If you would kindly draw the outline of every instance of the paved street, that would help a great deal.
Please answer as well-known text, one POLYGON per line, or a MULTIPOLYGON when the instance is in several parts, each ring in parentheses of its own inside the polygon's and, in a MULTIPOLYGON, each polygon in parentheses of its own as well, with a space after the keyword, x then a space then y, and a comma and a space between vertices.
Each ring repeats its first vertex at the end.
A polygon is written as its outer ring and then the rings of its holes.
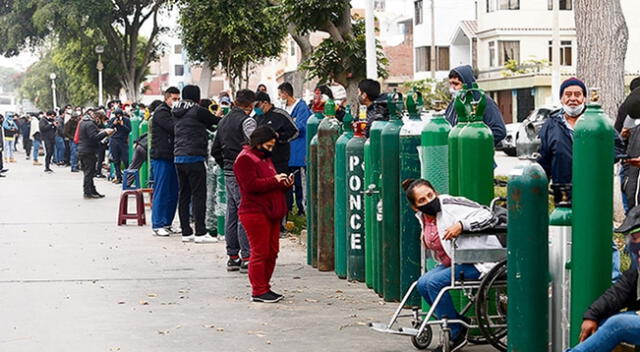
MULTIPOLYGON (((395 305, 385 304, 362 284, 354 284, 338 279, 331 273, 321 273, 305 265, 305 249, 293 238, 282 240, 282 250, 275 276, 275 290, 283 292, 288 298, 280 304, 268 305, 249 303, 249 284, 245 275, 225 272, 224 243, 204 245, 183 244, 176 238, 153 238, 149 227, 115 226, 119 188, 104 181, 97 181, 97 189, 108 196, 101 200, 83 200, 81 189, 81 174, 71 174, 68 169, 54 167, 55 174, 47 175, 18 153, 18 163, 6 165, 10 168, 8 177, 0 180, 0 313, 0 351, 343 351, 413 351, 408 338, 378 334, 369 330, 367 322, 387 320, 395 305)), ((491 349, 472 347, 467 351, 487 351, 491 349)))

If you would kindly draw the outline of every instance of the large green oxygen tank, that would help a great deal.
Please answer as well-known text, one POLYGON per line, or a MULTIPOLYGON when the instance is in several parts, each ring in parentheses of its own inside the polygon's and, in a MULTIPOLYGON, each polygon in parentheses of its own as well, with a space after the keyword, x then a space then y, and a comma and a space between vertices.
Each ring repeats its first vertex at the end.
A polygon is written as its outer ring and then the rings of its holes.
MULTIPOLYGON (((613 192, 614 132, 611 122, 595 99, 587 107, 586 112, 578 120, 575 126, 573 144, 573 185, 572 196, 573 212, 572 233, 577 234, 572 238, 571 273, 571 329, 570 342, 572 347, 577 344, 581 328, 582 317, 587 308, 611 285, 613 192)), ((595 91, 593 96, 597 98, 595 91)))
MULTIPOLYGON (((420 237, 421 231, 419 223, 402 187, 398 187, 399 199, 400 223, 400 283, 401 295, 404 296, 412 284, 421 276, 421 242, 420 237)), ((408 116, 399 133, 400 161, 399 184, 408 179, 416 179, 420 177, 420 163, 418 153, 418 149, 424 124, 421 118, 420 112, 417 108, 413 93, 409 93, 406 100, 406 105, 408 116)), ((420 295, 415 291, 406 305, 416 306, 420 305, 420 295)))
POLYGON ((493 135, 490 129, 483 121, 484 111, 486 107, 486 98, 484 92, 478 88, 475 82, 472 88, 461 91, 456 98, 456 106, 463 104, 466 111, 470 111, 468 124, 461 130, 458 138, 459 170, 460 175, 458 187, 460 195, 484 205, 489 205, 494 197, 494 142, 493 135))
POLYGON ((570 272, 567 266, 571 259, 571 227, 572 223, 571 194, 571 184, 554 184, 550 186, 553 191, 555 208, 549 217, 549 270, 551 277, 550 322, 551 345, 553 351, 565 351, 569 348, 570 290, 570 272))
POLYGON ((403 108, 402 95, 394 92, 388 99, 388 104, 390 120, 381 133, 381 157, 382 203, 382 232, 381 237, 383 266, 382 270, 383 284, 383 297, 385 301, 397 301, 401 298, 400 289, 400 252, 399 233, 400 229, 399 218, 399 199, 400 191, 399 177, 400 157, 399 135, 403 124, 401 117, 403 108))
POLYGON ((538 163, 527 160, 512 170, 509 177, 507 194, 508 216, 508 255, 507 262, 509 263, 507 288, 509 297, 509 310, 507 318, 509 351, 537 352, 548 350, 548 333, 549 329, 548 310, 549 295, 548 284, 549 273, 548 266, 548 181, 544 170, 538 163))
POLYGON ((134 142, 140 137, 139 130, 141 120, 139 116, 137 111, 132 113, 130 118, 131 130, 128 137, 129 156, 128 159, 130 163, 134 154, 134 142))
POLYGON ((353 119, 350 110, 348 106, 343 121, 343 132, 337 140, 335 147, 335 207, 334 216, 335 222, 334 226, 335 236, 335 271, 337 276, 342 279, 347 278, 347 261, 348 255, 347 238, 347 221, 345 215, 347 211, 347 196, 346 191, 347 187, 346 162, 346 149, 348 141, 352 138, 354 134, 352 125, 353 119))
POLYGON ((430 181, 437 191, 442 194, 450 194, 449 185, 449 136, 451 132, 451 126, 442 113, 435 113, 427 122, 422 130, 421 139, 421 177, 430 181))
POLYGON ((366 238, 367 236, 365 227, 364 180, 364 172, 365 168, 364 157, 364 147, 366 140, 364 134, 366 127, 366 120, 359 119, 355 124, 354 137, 347 143, 346 150, 346 165, 345 172, 347 176, 347 188, 342 190, 348 194, 348 198, 346 210, 347 235, 348 243, 348 253, 347 278, 351 281, 358 281, 362 282, 366 281, 366 259, 365 254, 368 250, 366 238))
MULTIPOLYGON (((148 179, 149 175, 147 166, 148 164, 146 161, 141 165, 140 170, 140 177, 141 187, 144 188, 148 187, 148 179)), ((149 124, 147 118, 143 119, 139 125, 139 136, 141 136, 149 131, 149 124)))
POLYGON ((325 116, 318 127, 318 149, 317 162, 318 208, 318 269, 321 271, 334 271, 334 263, 334 201, 335 185, 334 181, 335 171, 335 143, 339 135, 340 124, 335 115, 336 110, 336 106, 333 100, 329 100, 325 105, 325 116))
POLYGON ((222 167, 216 167, 216 203, 215 214, 217 217, 217 228, 219 236, 225 236, 226 230, 226 212, 227 206, 226 185, 224 171, 222 167))
POLYGON ((457 118, 457 123, 450 131, 448 137, 448 180, 449 178, 448 186, 449 194, 455 196, 460 195, 459 188, 459 184, 460 174, 459 170, 460 166, 459 141, 461 131, 466 127, 469 117, 468 112, 461 106, 457 103, 457 99, 454 99, 454 107, 456 108, 457 118))
POLYGON ((306 179, 306 203, 307 235, 307 264, 316 267, 315 263, 317 258, 317 248, 315 247, 317 230, 315 220, 311 215, 315 213, 315 209, 317 202, 313 202, 313 197, 317 196, 317 190, 312 191, 311 175, 315 172, 315 165, 317 161, 317 155, 311 156, 311 144, 312 140, 316 135, 318 126, 322 117, 321 112, 316 111, 308 118, 306 128, 306 179))
POLYGON ((310 206, 308 208, 307 217, 311 220, 308 224, 308 242, 307 244, 310 263, 308 263, 317 269, 318 251, 318 238, 317 234, 318 224, 318 172, 317 168, 318 144, 318 139, 317 134, 311 139, 308 150, 308 156, 311 162, 308 161, 308 182, 307 180, 308 191, 307 195, 310 206))
POLYGON ((367 227, 367 243, 370 244, 365 254, 370 252, 371 256, 371 266, 366 268, 366 273, 371 272, 371 284, 375 292, 382 295, 382 283, 383 279, 382 272, 382 206, 381 191, 382 187, 381 178, 381 158, 382 160, 381 135, 382 131, 389 122, 380 120, 373 122, 369 129, 369 150, 365 143, 365 177, 368 178, 367 182, 365 214, 367 227))

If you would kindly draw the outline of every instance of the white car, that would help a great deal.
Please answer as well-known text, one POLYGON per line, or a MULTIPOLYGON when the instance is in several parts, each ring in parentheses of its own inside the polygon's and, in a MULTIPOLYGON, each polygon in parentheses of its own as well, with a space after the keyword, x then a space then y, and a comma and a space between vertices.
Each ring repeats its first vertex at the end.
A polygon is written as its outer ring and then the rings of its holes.
POLYGON ((517 133, 520 127, 521 123, 513 123, 505 125, 506 129, 506 135, 504 139, 500 142, 497 148, 498 150, 502 150, 507 155, 512 157, 517 155, 516 150, 516 139, 517 133))

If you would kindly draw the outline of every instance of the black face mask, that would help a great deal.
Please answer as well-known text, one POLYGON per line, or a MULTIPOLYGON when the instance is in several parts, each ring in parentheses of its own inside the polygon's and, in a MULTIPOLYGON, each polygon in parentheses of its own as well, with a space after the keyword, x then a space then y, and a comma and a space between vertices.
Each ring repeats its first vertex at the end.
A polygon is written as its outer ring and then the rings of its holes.
POLYGON ((421 206, 417 207, 421 212, 427 215, 435 217, 441 210, 441 206, 438 196, 428 203, 421 206))
POLYGON ((257 150, 263 153, 263 157, 266 158, 270 158, 272 155, 272 151, 266 149, 261 147, 260 146, 257 150))

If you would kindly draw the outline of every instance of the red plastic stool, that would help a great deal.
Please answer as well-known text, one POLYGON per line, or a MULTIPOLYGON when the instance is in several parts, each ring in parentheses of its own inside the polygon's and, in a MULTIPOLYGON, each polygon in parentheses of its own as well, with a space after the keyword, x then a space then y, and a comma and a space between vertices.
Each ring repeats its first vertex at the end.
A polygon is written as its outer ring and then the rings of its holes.
POLYGON ((143 193, 139 190, 127 190, 122 192, 120 200, 119 208, 118 221, 118 225, 126 225, 126 221, 129 219, 137 219, 138 223, 138 226, 146 225, 145 209, 144 204, 144 198, 143 193), (128 201, 131 194, 135 197, 136 205, 136 213, 128 213, 128 201))
POLYGON ((139 190, 144 194, 149 194, 149 200, 147 203, 145 200, 144 205, 146 207, 152 208, 153 196, 153 188, 143 188, 139 190))

